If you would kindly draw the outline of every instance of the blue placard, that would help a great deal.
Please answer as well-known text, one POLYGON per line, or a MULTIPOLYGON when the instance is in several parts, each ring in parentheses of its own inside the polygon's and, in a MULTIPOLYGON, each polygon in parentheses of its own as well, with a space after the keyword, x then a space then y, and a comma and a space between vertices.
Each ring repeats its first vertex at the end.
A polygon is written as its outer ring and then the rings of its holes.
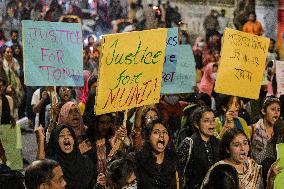
MULTIPOLYGON (((174 73, 166 72, 169 74, 165 76, 163 72, 163 79, 161 91, 161 94, 172 94, 189 93, 193 92, 193 88, 196 84, 196 77, 195 62, 191 46, 189 45, 182 45, 175 47, 171 47, 169 48, 170 52, 176 56, 176 67, 174 73), (171 80, 168 79, 170 78, 171 80)), ((170 64, 165 62, 164 66, 164 70, 169 70, 168 65, 170 64)))
MULTIPOLYGON (((174 27, 176 28, 169 28, 167 34, 166 49, 164 63, 162 77, 162 86, 171 85, 173 81, 175 74, 176 70, 177 56, 177 50, 176 52, 178 45, 178 27, 174 27)), ((161 91, 162 93, 163 91, 163 87, 162 87, 161 91)))
POLYGON ((52 22, 32 21, 26 20, 22 21, 23 41, 24 66, 25 78, 25 84, 28 86, 83 86, 83 46, 81 24, 75 23, 52 22))

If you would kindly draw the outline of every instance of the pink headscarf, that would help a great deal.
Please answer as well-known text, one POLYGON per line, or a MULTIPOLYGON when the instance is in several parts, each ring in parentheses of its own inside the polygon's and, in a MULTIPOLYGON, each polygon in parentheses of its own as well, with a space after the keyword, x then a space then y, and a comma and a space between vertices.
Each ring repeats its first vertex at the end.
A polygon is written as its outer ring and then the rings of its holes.
MULTIPOLYGON (((69 112, 72 106, 76 106, 79 109, 78 105, 74 102, 71 101, 67 102, 63 105, 59 114, 58 120, 58 124, 67 124, 68 120, 69 112)), ((83 123, 83 120, 80 114, 80 123, 79 127, 72 127, 79 142, 79 143, 82 142, 84 136, 86 131, 86 127, 83 123)))
POLYGON ((76 95, 76 100, 79 104, 79 102, 83 102, 85 104, 87 96, 86 98, 86 95, 84 95, 84 91, 88 89, 88 80, 91 75, 91 72, 87 70, 84 70, 83 73, 84 81, 84 85, 83 87, 79 87, 75 89, 76 95))

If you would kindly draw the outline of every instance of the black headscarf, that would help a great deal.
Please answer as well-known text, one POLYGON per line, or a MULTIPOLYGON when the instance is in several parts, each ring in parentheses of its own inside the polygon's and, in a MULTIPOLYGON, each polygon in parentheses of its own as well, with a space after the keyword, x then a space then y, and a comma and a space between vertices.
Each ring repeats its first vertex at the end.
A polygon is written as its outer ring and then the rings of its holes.
POLYGON ((91 161, 86 157, 85 157, 80 153, 78 141, 72 128, 66 125, 59 125, 52 131, 48 145, 47 150, 47 156, 51 159, 58 161, 63 171, 64 177, 67 184, 66 188, 75 189, 87 189, 92 188, 94 172, 93 171, 93 165, 91 161), (69 154, 64 153, 60 148, 59 143, 59 136, 61 131, 66 128, 69 130, 74 140, 73 151, 69 154))

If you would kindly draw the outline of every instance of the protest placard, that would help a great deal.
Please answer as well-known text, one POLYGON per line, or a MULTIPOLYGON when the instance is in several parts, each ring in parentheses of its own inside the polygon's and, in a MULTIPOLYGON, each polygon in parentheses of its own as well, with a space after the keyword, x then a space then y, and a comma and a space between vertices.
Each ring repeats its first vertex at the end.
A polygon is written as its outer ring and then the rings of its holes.
POLYGON ((277 87, 277 91, 279 95, 283 95, 284 93, 284 61, 275 61, 276 71, 276 75, 277 87))
POLYGON ((171 52, 167 49, 167 47, 175 47, 179 45, 179 40, 178 27, 173 27, 175 28, 168 28, 167 35, 166 44, 166 56, 169 53, 171 52))
POLYGON ((47 22, 22 20, 24 65, 25 79, 25 84, 29 86, 83 86, 83 54, 82 56, 83 47, 81 25, 77 23, 47 22))
POLYGON ((161 93, 164 94, 171 94, 188 93, 193 92, 193 87, 196 83, 196 79, 195 62, 191 46, 189 45, 179 45, 181 46, 173 47, 167 47, 171 53, 172 54, 169 59, 165 58, 164 69, 162 79, 162 84, 161 93), (176 66, 176 68, 172 70, 171 66, 176 66))
POLYGON ((268 49, 270 40, 267 38, 246 33, 231 29, 226 28, 224 34, 223 39, 223 43, 221 51, 221 56, 218 69, 217 80, 215 84, 215 91, 219 93, 243 97, 254 99, 258 99, 260 90, 261 83, 263 76, 268 49))
POLYGON ((23 169, 23 160, 21 151, 22 147, 22 142, 20 126, 16 125, 16 127, 15 128, 11 128, 11 125, 0 125, 0 137, 3 147, 4 147, 7 160, 6 164, 12 169, 14 170, 18 170, 23 169))
MULTIPOLYGON (((281 143, 276 145, 277 147, 277 159, 281 160, 279 162, 280 167, 284 168, 284 143, 281 143)), ((274 189, 283 189, 284 183, 284 173, 283 171, 277 175, 275 179, 274 185, 274 189)))
POLYGON ((162 80, 162 84, 161 93, 165 93, 165 91, 167 88, 167 86, 171 86, 173 82, 174 77, 176 72, 177 56, 177 51, 175 47, 177 47, 179 46, 178 41, 178 28, 176 27, 174 28, 169 28, 167 34, 166 49, 164 63, 163 67, 162 80))
POLYGON ((167 29, 158 29, 154 30, 148 30, 137 32, 124 33, 104 36, 102 40, 103 41, 102 54, 100 62, 99 75, 95 111, 97 115, 106 113, 119 111, 141 106, 155 103, 159 101, 163 66, 166 44, 167 29))

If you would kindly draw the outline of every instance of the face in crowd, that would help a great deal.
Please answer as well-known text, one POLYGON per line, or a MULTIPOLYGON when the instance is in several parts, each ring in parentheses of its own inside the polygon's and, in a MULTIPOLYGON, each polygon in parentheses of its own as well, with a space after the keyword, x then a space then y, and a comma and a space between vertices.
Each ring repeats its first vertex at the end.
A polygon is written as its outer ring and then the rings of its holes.
POLYGON ((158 118, 157 112, 153 110, 149 110, 145 115, 145 123, 146 125, 150 123, 151 121, 159 119, 158 118))
POLYGON ((60 87, 59 91, 59 95, 62 101, 65 102, 69 101, 71 98, 71 89, 67 87, 60 87))
POLYGON ((60 166, 58 166, 54 168, 52 172, 53 172, 53 176, 51 180, 47 184, 47 189, 65 189, 66 183, 66 182, 63 177, 63 172, 60 166))
POLYGON ((134 172, 128 177, 126 186, 122 187, 122 189, 136 189, 137 187, 137 182, 135 173, 134 172))
POLYGON ((13 53, 11 48, 9 47, 7 47, 4 52, 4 58, 8 61, 12 61, 13 57, 13 53))
POLYGON ((264 121, 265 119, 270 125, 274 125, 277 120, 279 119, 280 115, 280 104, 279 104, 280 102, 276 97, 275 100, 270 102, 269 104, 265 105, 263 109, 262 108, 262 113, 264 117, 264 121))
POLYGON ((254 22, 256 21, 256 17, 255 14, 251 13, 249 16, 249 21, 254 22))
POLYGON ((243 163, 247 160, 249 152, 249 142, 245 134, 241 133, 239 134, 237 134, 230 143, 229 146, 229 148, 227 148, 227 153, 231 154, 229 159, 233 162, 238 165, 243 163))
POLYGON ((73 150, 74 146, 74 139, 70 132, 67 128, 66 128, 62 129, 62 130, 59 135, 59 141, 58 141, 60 149, 66 154, 70 154, 73 150))
POLYGON ((169 136, 167 128, 162 124, 160 123, 158 123, 154 125, 150 135, 150 144, 155 153, 159 154, 164 152, 168 144, 169 140, 169 136))
POLYGON ((101 136, 107 136, 109 132, 109 131, 113 125, 112 118, 108 115, 104 114, 106 115, 102 115, 99 117, 98 124, 98 130, 101 136))
POLYGON ((238 117, 239 112, 240 108, 240 105, 238 97, 232 97, 232 102, 227 105, 229 106, 225 109, 226 115, 230 115, 233 119, 237 119, 238 117))
POLYGON ((67 123, 69 126, 74 127, 74 128, 79 126, 80 124, 80 111, 78 107, 79 106, 77 106, 74 104, 73 104, 69 111, 68 117, 67 119, 67 123))
POLYGON ((216 126, 215 121, 215 117, 213 112, 211 111, 206 111, 202 113, 202 116, 199 122, 196 126, 199 131, 200 135, 201 135, 202 139, 207 141, 210 137, 214 135, 214 131, 216 126))
POLYGON ((14 43, 18 42, 18 33, 17 32, 13 32, 11 36, 12 43, 13 41, 14 43))

